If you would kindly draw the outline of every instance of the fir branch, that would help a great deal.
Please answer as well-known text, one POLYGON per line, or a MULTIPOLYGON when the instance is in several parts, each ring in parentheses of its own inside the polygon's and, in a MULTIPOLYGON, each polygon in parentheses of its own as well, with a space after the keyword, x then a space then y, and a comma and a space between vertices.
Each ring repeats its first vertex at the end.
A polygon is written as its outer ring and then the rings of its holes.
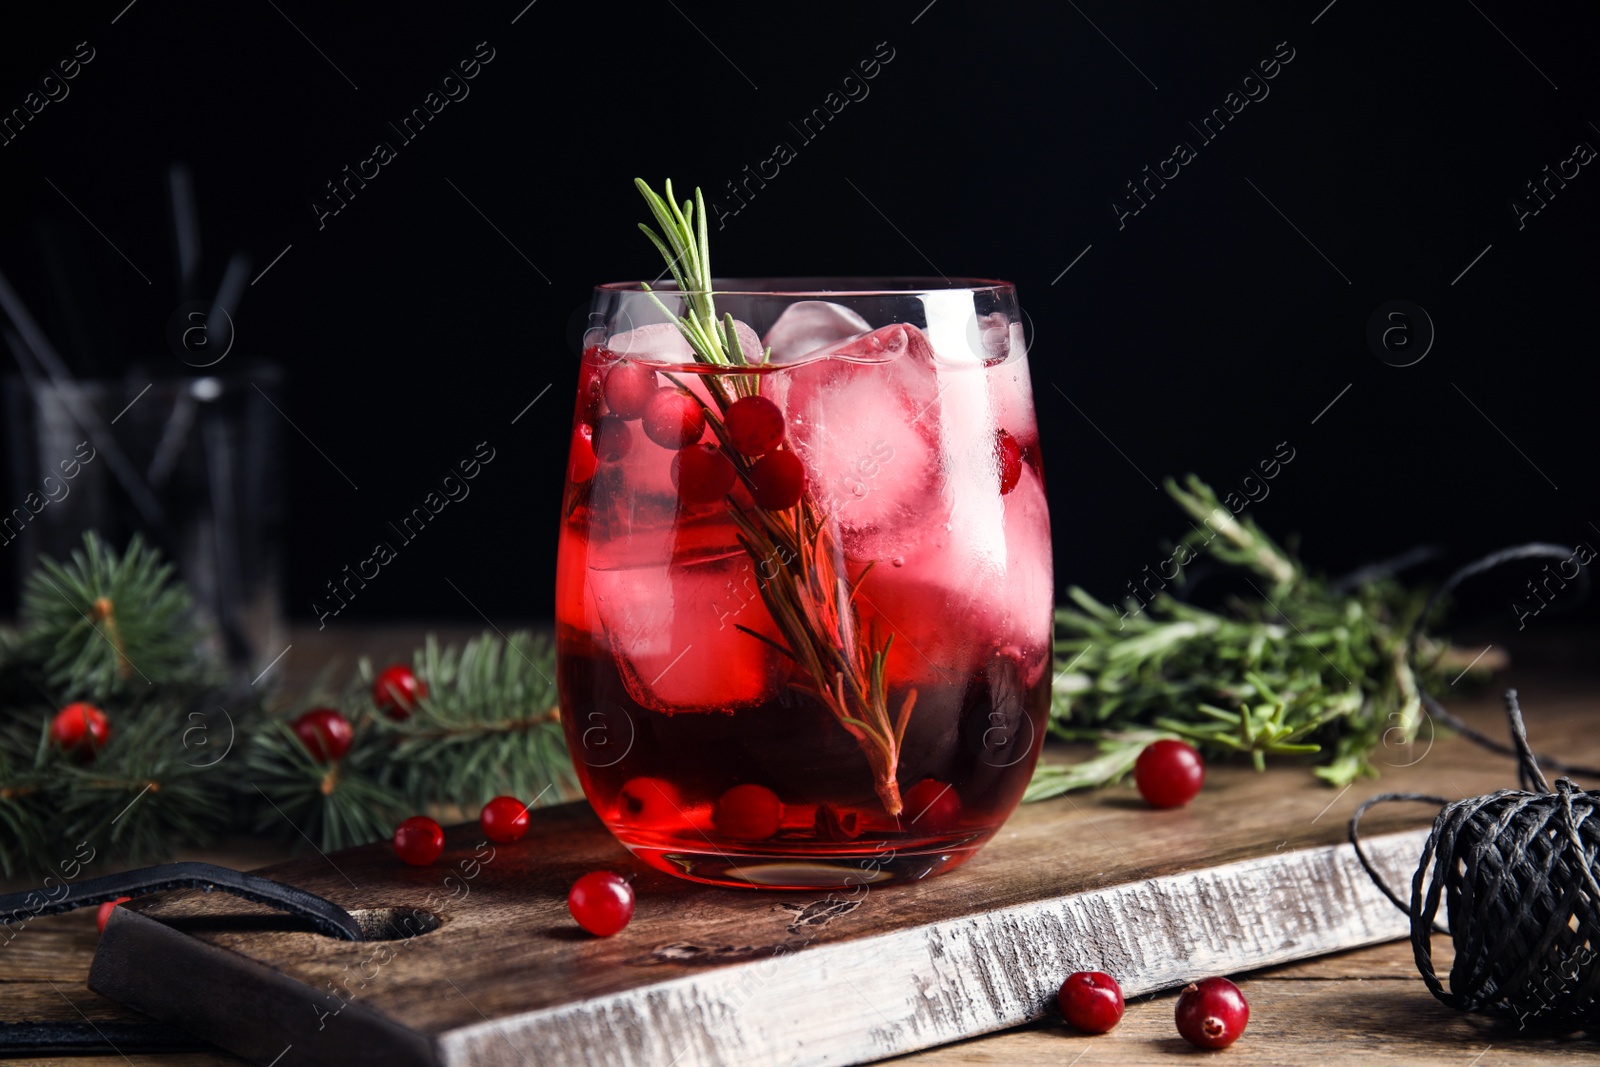
POLYGON ((175 845, 208 846, 229 822, 232 767, 198 758, 182 737, 189 724, 176 706, 161 703, 116 717, 110 742, 87 763, 79 765, 63 755, 57 758, 53 772, 57 782, 56 844, 86 841, 100 856, 136 866, 169 858, 175 845))
POLYGON ((397 824, 412 812, 404 797, 382 781, 389 750, 371 723, 358 723, 349 753, 344 759, 325 764, 314 758, 285 721, 274 719, 253 738, 248 758, 249 781, 243 786, 244 798, 255 810, 254 829, 300 848, 308 841, 325 852, 388 838, 397 824))
MULTIPOLYGON (((566 751, 557 705, 554 650, 548 637, 520 631, 504 637, 487 632, 459 647, 442 647, 432 635, 414 657, 413 669, 428 691, 407 719, 396 721, 374 715, 379 735, 394 746, 387 779, 417 806, 452 805, 472 811, 497 795, 510 795, 529 803, 554 804, 578 795, 577 781, 566 751)), ((362 660, 359 672, 370 688, 372 663, 362 660)))
POLYGON ((177 681, 196 682, 215 671, 201 671, 203 631, 195 620, 192 602, 185 587, 174 578, 174 569, 136 534, 120 556, 91 531, 66 565, 46 558, 28 580, 22 602, 22 640, 63 703, 77 698, 101 702, 136 689, 177 681))
POLYGON ((50 837, 50 823, 55 811, 49 795, 52 778, 49 768, 47 726, 30 728, 23 720, 0 726, 0 874, 9 879, 43 864, 39 860, 50 837))

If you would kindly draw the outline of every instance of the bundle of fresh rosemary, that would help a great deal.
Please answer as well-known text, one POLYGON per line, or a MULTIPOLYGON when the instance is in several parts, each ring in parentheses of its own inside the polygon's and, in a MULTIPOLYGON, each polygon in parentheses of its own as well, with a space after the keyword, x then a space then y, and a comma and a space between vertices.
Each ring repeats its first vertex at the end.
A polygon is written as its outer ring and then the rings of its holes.
MULTIPOLYGON (((1212 754, 1248 752, 1259 769, 1269 754, 1310 757, 1318 776, 1341 788, 1362 775, 1375 775, 1374 754, 1381 748, 1402 748, 1415 742, 1426 717, 1419 691, 1467 668, 1469 656, 1427 636, 1409 637, 1426 599, 1388 576, 1372 576, 1344 590, 1308 572, 1246 517, 1236 517, 1201 480, 1191 475, 1183 488, 1170 478, 1165 488, 1197 525, 1179 543, 1173 559, 1188 563, 1202 553, 1241 570, 1256 596, 1231 600, 1221 612, 1203 610, 1159 591, 1146 606, 1132 600, 1120 612, 1075 587, 1068 592, 1073 605, 1058 610, 1051 731, 1062 739, 1098 742, 1100 755, 1073 765, 1041 765, 1025 797, 1036 801, 1075 789, 1109 785, 1129 773, 1143 746, 1160 737, 1179 737, 1212 754)), ((1416 758, 1397 753, 1392 763, 1403 764, 1416 758)))

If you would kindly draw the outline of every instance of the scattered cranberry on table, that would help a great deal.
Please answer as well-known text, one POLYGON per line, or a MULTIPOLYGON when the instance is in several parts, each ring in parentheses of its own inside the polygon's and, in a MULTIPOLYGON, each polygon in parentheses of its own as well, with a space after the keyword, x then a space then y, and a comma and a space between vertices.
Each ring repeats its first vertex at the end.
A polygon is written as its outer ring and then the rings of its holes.
POLYGON ((379 674, 373 684, 372 697, 379 710, 391 719, 402 720, 408 718, 418 701, 427 696, 427 687, 414 673, 411 668, 403 664, 396 664, 388 667, 379 674))
POLYGON ((713 503, 722 499, 733 487, 736 477, 736 472, 731 462, 715 446, 708 444, 695 444, 680 450, 674 457, 671 464, 672 479, 682 499, 689 503, 713 503))
POLYGON ((351 746, 353 735, 352 725, 338 710, 327 708, 318 708, 307 711, 292 721, 291 728, 314 759, 324 763, 340 760, 347 754, 351 746))
POLYGON ((480 826, 487 839, 498 844, 509 844, 520 840, 527 832, 530 821, 528 807, 515 797, 500 796, 492 799, 484 806, 480 814, 480 826))
POLYGON ((1177 1029, 1186 1040, 1200 1048, 1217 1049, 1230 1045, 1242 1034, 1249 1020, 1249 1005, 1237 986, 1226 978, 1212 977, 1187 986, 1177 1000, 1175 1014, 1177 1029))
POLYGON ((800 500, 805 484, 804 470, 800 460, 792 451, 776 451, 767 454, 751 465, 749 473, 752 497, 760 507, 770 510, 781 510, 794 507, 800 500))
POLYGON ((729 405, 723 417, 727 444, 746 456, 760 456, 772 450, 782 441, 785 427, 785 420, 778 406, 766 397, 755 395, 742 398, 729 405))
POLYGON ((626 421, 636 420, 643 416, 647 406, 657 390, 657 376, 655 370, 624 360, 614 365, 606 374, 603 389, 604 398, 611 413, 626 421))
POLYGON ((98 906, 96 917, 97 930, 103 933, 112 913, 113 909, 122 903, 133 899, 127 896, 121 896, 112 901, 105 902, 98 906))
POLYGON ((1096 971, 1078 971, 1070 975, 1063 983, 1058 994, 1058 1002, 1063 1016, 1070 1025, 1079 1030, 1096 1034, 1107 1032, 1116 1026, 1124 1014, 1125 1002, 1119 984, 1107 973, 1096 971))
POLYGON ((570 888, 568 900, 569 911, 576 922, 589 933, 603 937, 614 935, 627 926, 633 914, 635 902, 633 888, 622 877, 609 871, 594 871, 583 876, 570 888))
POLYGON ((444 834, 440 825, 434 820, 425 816, 413 816, 403 821, 395 831, 392 842, 396 856, 404 862, 414 866, 428 866, 437 860, 442 853, 444 845, 444 834))
POLYGON ((647 404, 643 414, 642 428, 649 439, 662 447, 676 450, 698 442, 705 430, 706 422, 701 405, 690 393, 675 387, 659 388, 647 404))
POLYGON ((1166 739, 1153 742, 1141 752, 1135 764, 1134 775, 1137 788, 1147 803, 1156 808, 1174 808, 1186 805, 1199 793, 1205 776, 1203 759, 1193 747, 1181 741, 1166 739))
POLYGON ((91 757, 108 742, 111 730, 109 719, 101 710, 87 703, 72 703, 61 709, 51 722, 49 729, 50 738, 61 750, 77 758, 86 759, 91 757))
POLYGON ((920 832, 940 833, 953 828, 960 819, 962 807, 959 796, 952 785, 930 778, 921 780, 904 793, 902 800, 902 821, 909 823, 911 828, 920 832))
POLYGON ((719 797, 713 810, 713 824, 718 833, 736 839, 753 841, 764 840, 777 832, 782 820, 783 805, 779 797, 772 790, 757 784, 742 784, 729 789, 719 797))
POLYGON ((1021 478, 1022 460, 1021 447, 1013 436, 1002 429, 997 435, 995 449, 999 465, 1000 491, 1002 495, 1007 495, 1015 488, 1021 478))

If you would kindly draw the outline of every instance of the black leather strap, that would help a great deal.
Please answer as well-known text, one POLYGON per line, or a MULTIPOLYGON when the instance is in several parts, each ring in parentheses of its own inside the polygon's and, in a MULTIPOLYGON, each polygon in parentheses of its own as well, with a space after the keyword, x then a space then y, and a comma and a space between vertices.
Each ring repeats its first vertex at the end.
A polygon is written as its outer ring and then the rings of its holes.
POLYGON ((307 920, 326 936, 353 941, 366 940, 362 926, 348 911, 330 901, 290 885, 256 875, 202 862, 179 862, 117 873, 77 882, 4 895, 0 895, 0 924, 24 922, 35 916, 68 911, 113 900, 181 888, 217 889, 307 920))

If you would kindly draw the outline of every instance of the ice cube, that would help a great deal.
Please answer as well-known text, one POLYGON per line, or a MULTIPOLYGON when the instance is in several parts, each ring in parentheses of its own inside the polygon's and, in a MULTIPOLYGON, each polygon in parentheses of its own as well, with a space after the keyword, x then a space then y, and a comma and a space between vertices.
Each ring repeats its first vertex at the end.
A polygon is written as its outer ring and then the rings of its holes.
POLYGON ((786 662, 772 646, 737 629, 740 624, 781 641, 759 594, 758 577, 747 554, 737 549, 718 558, 609 569, 591 567, 588 574, 593 604, 630 696, 640 704, 664 713, 730 711, 769 699, 777 692, 786 662))
POLYGON ((1000 655, 1018 662, 1025 686, 1035 683, 1048 667, 1053 597, 1049 518, 1042 482, 1030 466, 1025 465, 1014 491, 999 497, 997 481, 990 481, 987 502, 971 500, 952 514, 949 528, 938 528, 914 550, 886 565, 877 564, 862 583, 858 596, 864 624, 875 624, 880 638, 894 633, 887 669, 890 684, 897 687, 953 683, 969 677, 1000 655))
POLYGON ((990 316, 976 316, 972 293, 958 290, 921 293, 926 335, 939 363, 955 366, 981 366, 993 360, 998 346, 1003 349, 1007 340, 1004 332, 996 339, 990 316))
POLYGON ((849 555, 865 560, 904 551, 907 539, 917 537, 928 523, 930 507, 939 501, 940 382, 927 340, 916 327, 896 323, 825 350, 821 356, 773 377, 770 394, 784 411, 791 443, 807 469, 807 487, 824 511, 839 527, 849 555))
POLYGON ((772 349, 771 363, 793 363, 820 349, 869 331, 871 325, 852 309, 836 303, 817 300, 805 300, 789 305, 768 330, 764 343, 772 349))
POLYGON ((676 325, 671 323, 654 323, 632 329, 612 336, 605 347, 619 357, 660 363, 691 363, 695 361, 694 351, 676 325))
POLYGON ((1004 362, 991 365, 986 375, 990 390, 993 419, 998 427, 1007 431, 1024 447, 1037 446, 1038 431, 1033 404, 1031 382, 1026 357, 1026 345, 1021 324, 1012 322, 1009 327, 1009 348, 1004 362))
MULTIPOLYGON (((606 347, 620 357, 662 364, 691 364, 697 362, 697 356, 677 325, 670 323, 653 323, 613 335, 606 347)), ((764 350, 759 336, 751 326, 737 319, 733 326, 746 362, 759 362, 764 350)))
POLYGON ((765 357, 765 350, 761 338, 752 327, 737 318, 734 322, 734 331, 744 358, 749 363, 761 363, 765 357))

